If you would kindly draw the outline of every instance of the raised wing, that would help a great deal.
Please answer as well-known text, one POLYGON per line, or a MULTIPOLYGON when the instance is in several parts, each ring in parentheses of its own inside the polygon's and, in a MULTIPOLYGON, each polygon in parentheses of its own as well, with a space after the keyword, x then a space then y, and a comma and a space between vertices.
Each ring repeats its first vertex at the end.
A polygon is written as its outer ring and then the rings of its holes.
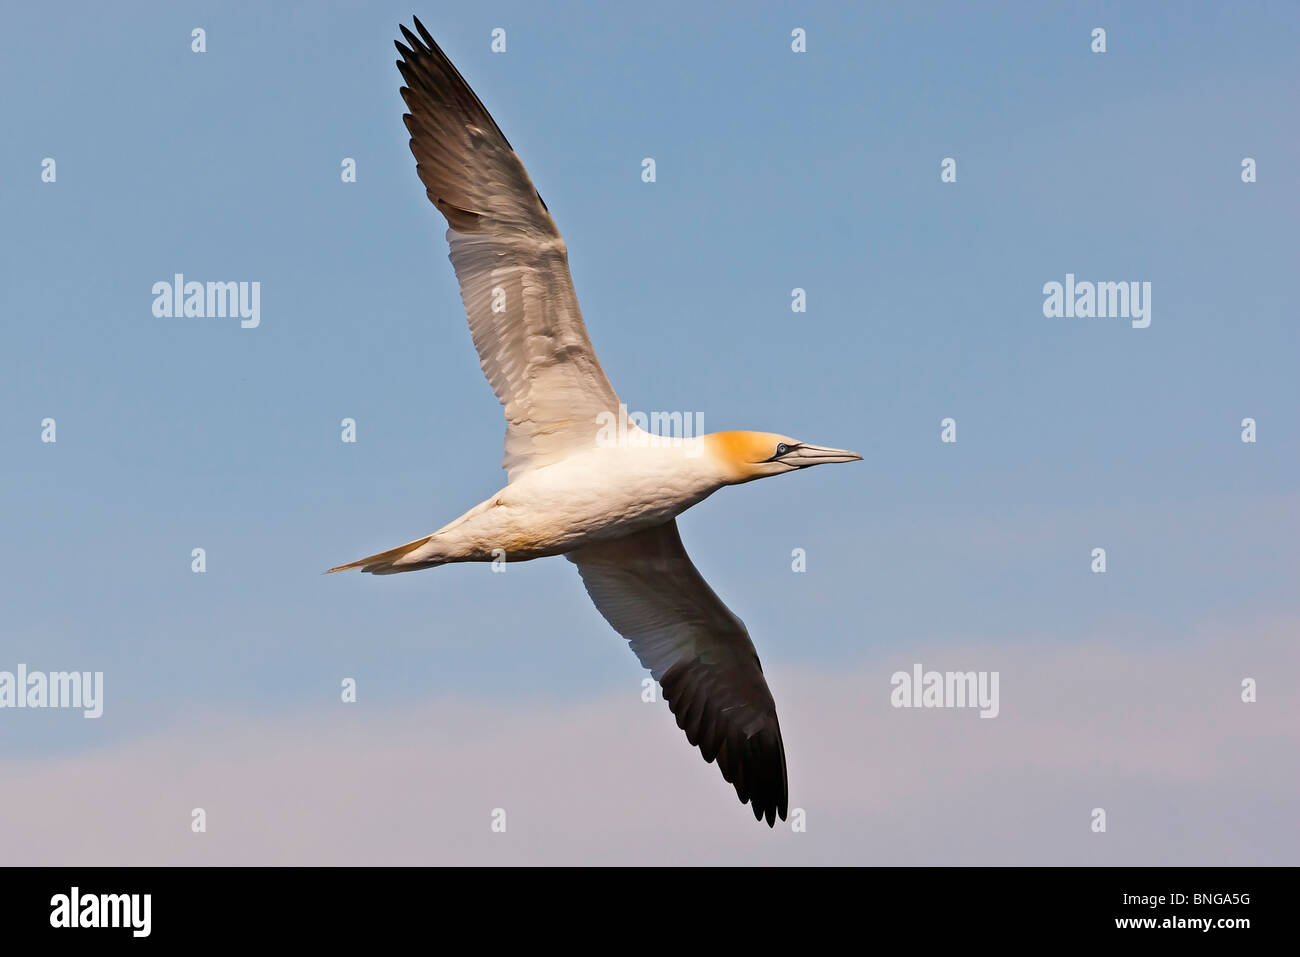
POLYGON ((764 678, 758 656, 742 621, 723 604, 690 561, 674 520, 626 537, 572 551, 566 556, 576 564, 594 604, 610 624, 630 642, 633 651, 658 682, 679 726, 708 763, 716 760, 724 779, 733 784, 742 803, 750 802, 756 818, 774 826, 775 815, 787 819, 788 789, 784 748, 773 699, 764 678))
POLYGON ((512 481, 524 470, 548 464, 595 443, 598 414, 618 411, 619 400, 600 366, 587 333, 572 284, 564 241, 523 165, 481 102, 417 18, 418 36, 401 26, 406 43, 395 44, 404 58, 396 63, 407 85, 400 90, 410 112, 404 116, 419 174, 428 196, 448 221, 447 240, 482 369, 504 409, 507 422, 504 464, 512 481))

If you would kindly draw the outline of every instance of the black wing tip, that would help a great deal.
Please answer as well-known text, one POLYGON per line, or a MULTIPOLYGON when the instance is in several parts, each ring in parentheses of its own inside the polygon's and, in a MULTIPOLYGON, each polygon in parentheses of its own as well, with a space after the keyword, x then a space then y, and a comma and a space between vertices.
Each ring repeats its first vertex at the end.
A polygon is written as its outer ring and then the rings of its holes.
POLYGON ((766 800, 754 796, 741 801, 749 804, 756 820, 761 823, 765 821, 769 828, 774 829, 777 817, 784 822, 787 818, 787 806, 783 796, 778 802, 766 800))
POLYGON ((761 731, 743 737, 718 731, 711 720, 705 720, 699 705, 701 688, 683 683, 695 661, 678 660, 658 678, 665 700, 689 743, 696 748, 704 761, 717 766, 724 780, 732 785, 740 802, 749 805, 757 821, 765 821, 773 829, 777 816, 784 822, 788 817, 788 779, 784 744, 774 710, 770 716, 770 724, 761 731))
POLYGON ((399 29, 402 35, 402 39, 394 39, 394 46, 402 57, 397 63, 399 69, 405 69, 420 55, 426 55, 430 52, 420 40, 405 25, 399 24, 399 29))
POLYGON ((481 114, 474 119, 475 124, 494 130, 506 148, 511 149, 510 144, 480 99, 419 19, 412 16, 419 37, 403 24, 397 24, 409 47, 400 40, 393 41, 402 58, 396 64, 403 78, 410 88, 441 89, 438 99, 451 98, 462 109, 481 114))
POLYGON ((436 44, 430 32, 424 26, 417 16, 413 14, 412 19, 417 30, 426 44, 430 47, 436 47, 436 44))
MULTIPOLYGON (((404 24, 399 22, 398 27, 403 37, 411 46, 410 52, 418 51, 424 53, 441 52, 441 51, 429 30, 424 26, 419 17, 413 14, 412 19, 416 32, 414 33, 404 24)), ((400 46, 401 42, 395 41, 400 46)))
POLYGON ((783 789, 780 794, 761 797, 755 794, 748 797, 741 796, 742 803, 749 803, 757 821, 761 822, 765 820, 769 828, 774 828, 777 817, 783 822, 787 820, 788 798, 783 789))
POLYGON ((780 756, 780 780, 773 775, 771 765, 759 756, 760 748, 750 753, 755 761, 748 768, 748 776, 744 765, 732 770, 719 765, 725 779, 732 784, 741 803, 749 805, 757 821, 761 822, 765 820, 769 828, 774 828, 777 816, 784 822, 788 816, 788 784, 783 743, 778 736, 775 743, 775 747, 780 756), (755 774, 760 776, 755 780, 755 774))

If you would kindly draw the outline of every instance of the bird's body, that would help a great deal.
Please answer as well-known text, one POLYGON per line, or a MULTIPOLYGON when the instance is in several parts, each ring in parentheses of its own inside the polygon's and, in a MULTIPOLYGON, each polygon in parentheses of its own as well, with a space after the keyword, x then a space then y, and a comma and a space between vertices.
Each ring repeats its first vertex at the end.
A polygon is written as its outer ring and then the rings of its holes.
POLYGON ((608 446, 580 451, 563 460, 526 473, 436 534, 410 557, 419 562, 425 554, 446 561, 491 561, 504 555, 516 561, 563 554, 586 545, 623 536, 672 519, 722 486, 720 471, 711 456, 693 455, 683 446, 608 446))
POLYGON ((402 27, 406 45, 398 43, 412 150, 429 198, 448 220, 448 241, 481 367, 505 409, 507 486, 427 537, 336 568, 391 575, 456 562, 518 562, 562 554, 576 564, 593 602, 660 684, 679 725, 762 819, 786 818, 788 795, 785 755, 774 705, 746 627, 715 595, 688 558, 677 531, 675 517, 723 487, 818 464, 860 459, 855 453, 809 445, 785 436, 761 432, 726 432, 691 438, 652 436, 633 425, 611 440, 608 420, 627 421, 587 336, 568 272, 565 244, 521 163, 473 92, 417 19, 419 37, 402 27))
MULTIPOLYGON (((359 563, 349 566, 380 574, 455 562, 522 561, 557 555, 665 523, 735 480, 723 432, 686 440, 648 434, 632 426, 624 441, 579 450, 557 462, 523 472, 514 481, 427 538, 401 547, 409 550, 366 566, 359 563)), ((782 437, 773 435, 769 444, 774 448, 782 437)))

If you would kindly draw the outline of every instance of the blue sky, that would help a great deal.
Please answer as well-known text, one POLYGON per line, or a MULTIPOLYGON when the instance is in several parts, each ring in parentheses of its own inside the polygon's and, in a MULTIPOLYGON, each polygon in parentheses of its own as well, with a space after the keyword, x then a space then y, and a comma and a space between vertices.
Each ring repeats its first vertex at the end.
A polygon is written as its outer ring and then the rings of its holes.
MULTIPOLYGON (((1241 637, 1225 685, 1253 666, 1250 635, 1263 623, 1298 622, 1295 258, 1299 9, 1292 5, 657 4, 442 4, 416 10, 516 147, 566 238, 579 299, 606 372, 630 409, 694 411, 708 429, 757 428, 863 452, 865 461, 725 490, 680 520, 686 546, 717 591, 748 624, 781 705, 781 673, 841 673, 877 659, 903 667, 941 646, 994 669, 1003 646, 1084 654, 1100 635, 1158 660, 1204 630, 1241 637), (1066 276, 1152 283, 1152 323, 1044 318, 1042 285, 1066 276), (1088 571, 1094 546, 1109 550, 1106 575, 1088 571), (940 444, 939 421, 956 418, 958 443, 940 444), (807 29, 808 53, 790 52, 792 28, 807 29), (942 158, 957 159, 957 183, 940 183, 942 158), (1258 443, 1239 440, 1245 416, 1258 420, 1258 443), (794 547, 808 550, 807 574, 789 570, 794 547), (1107 29, 1107 53, 1088 50, 1095 26, 1107 29), (1258 183, 1240 182, 1245 156, 1257 159, 1258 183), (507 53, 490 52, 492 28, 507 30, 507 53), (807 290, 808 312, 791 313, 792 288, 807 290), (645 156, 656 158, 657 182, 640 181, 645 156)), ((393 42, 410 4, 137 4, 125 9, 73 2, 0 13, 0 260, 4 349, 0 351, 0 666, 105 671, 105 716, 49 712, 0 713, 0 759, 90 761, 203 714, 262 723, 337 713, 340 678, 357 678, 361 709, 407 709, 454 699, 549 709, 639 690, 641 670, 561 559, 509 567, 456 566, 387 579, 320 575, 323 569, 428 533, 501 487, 502 415, 477 367, 437 213, 424 198, 406 142, 393 42), (179 271, 192 279, 261 281, 261 324, 153 317, 151 286, 179 271), (357 419, 358 443, 339 441, 342 417, 357 419), (44 417, 58 420, 57 444, 39 441, 44 417), (207 573, 190 573, 192 548, 207 549, 207 573), (357 183, 340 182, 342 158, 357 159, 357 183), (207 53, 190 52, 192 28, 206 29, 207 53), (41 182, 42 158, 57 161, 57 182, 41 182)), ((726 795, 676 793, 681 807, 726 795)), ((687 749, 666 715, 659 734, 687 749)))

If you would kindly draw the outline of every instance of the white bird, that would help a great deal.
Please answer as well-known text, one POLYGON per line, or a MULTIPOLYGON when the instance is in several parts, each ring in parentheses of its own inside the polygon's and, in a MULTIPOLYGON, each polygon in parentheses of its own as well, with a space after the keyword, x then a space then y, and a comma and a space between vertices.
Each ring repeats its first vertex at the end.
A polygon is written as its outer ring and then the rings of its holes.
POLYGON ((417 18, 418 37, 402 25, 405 43, 397 42, 410 144, 427 196, 448 221, 447 241, 482 370, 504 407, 507 486, 431 535, 336 568, 391 575, 456 562, 522 561, 562 554, 575 563, 594 604, 652 674, 687 738, 769 825, 788 814, 786 758, 775 706, 747 629, 707 585, 684 550, 675 517, 722 487, 820 464, 861 459, 850 451, 813 446, 782 435, 756 432, 714 432, 694 442, 662 441, 632 425, 626 441, 598 441, 599 424, 618 414, 621 406, 592 348, 573 289, 564 241, 525 169, 484 106, 417 18))

